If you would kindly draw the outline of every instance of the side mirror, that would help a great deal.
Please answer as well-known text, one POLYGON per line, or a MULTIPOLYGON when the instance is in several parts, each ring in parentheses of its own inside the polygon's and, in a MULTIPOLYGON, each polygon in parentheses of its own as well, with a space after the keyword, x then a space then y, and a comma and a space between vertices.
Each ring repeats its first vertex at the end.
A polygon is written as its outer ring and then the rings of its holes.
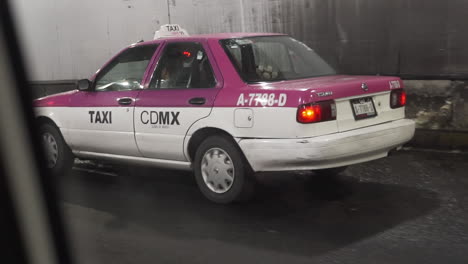
POLYGON ((90 89, 91 87, 91 82, 87 79, 82 79, 77 82, 77 89, 80 91, 86 91, 90 89))

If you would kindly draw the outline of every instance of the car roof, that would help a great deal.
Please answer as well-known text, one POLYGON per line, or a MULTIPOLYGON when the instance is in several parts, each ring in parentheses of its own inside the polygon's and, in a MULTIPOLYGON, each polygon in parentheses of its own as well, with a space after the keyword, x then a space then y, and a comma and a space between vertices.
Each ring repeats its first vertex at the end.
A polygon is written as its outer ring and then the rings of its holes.
POLYGON ((239 32, 235 33, 221 33, 207 34, 193 35, 193 37, 201 38, 214 39, 220 39, 239 38, 249 37, 264 36, 273 36, 284 35, 286 34, 274 33, 246 33, 239 32))
POLYGON ((165 40, 173 40, 182 39, 186 40, 195 39, 213 39, 217 40, 235 38, 255 37, 268 36, 282 36, 286 34, 274 33, 247 33, 237 32, 235 33, 223 33, 203 34, 193 35, 181 37, 176 37, 164 38, 148 41, 138 43, 137 45, 142 45, 149 44, 158 43, 165 40))

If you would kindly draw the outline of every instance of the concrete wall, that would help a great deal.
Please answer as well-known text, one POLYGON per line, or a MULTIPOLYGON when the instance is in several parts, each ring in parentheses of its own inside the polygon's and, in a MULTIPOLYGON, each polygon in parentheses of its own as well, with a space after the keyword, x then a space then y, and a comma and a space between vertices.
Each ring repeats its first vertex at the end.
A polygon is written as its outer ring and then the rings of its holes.
POLYGON ((238 31, 279 32, 287 33, 305 42, 314 48, 341 72, 355 74, 377 74, 396 75, 413 78, 457 79, 468 78, 468 35, 466 31, 468 12, 468 1, 463 0, 263 0, 74 0, 14 0, 19 23, 31 67, 33 80, 50 80, 73 79, 87 77, 104 63, 110 56, 123 47, 141 39, 151 39, 155 30, 169 21, 168 8, 172 22, 180 24, 193 33, 230 32, 238 31))
POLYGON ((89 77, 114 54, 125 46, 143 39, 152 39, 154 30, 162 24, 167 23, 167 6, 166 1, 145 0, 13 0, 13 4, 23 44, 23 49, 26 53, 31 79, 36 81, 74 79, 89 77))
POLYGON ((383 74, 413 77, 452 78, 468 77, 468 36, 465 32, 467 24, 468 10, 468 0, 326 0, 260 0, 252 1, 244 0, 236 1, 230 0, 214 1, 220 3, 216 5, 210 0, 184 1, 177 0, 178 5, 172 9, 177 15, 178 21, 190 20, 190 27, 196 32, 243 31, 262 31, 287 33, 303 41, 315 49, 331 63, 342 72, 356 74, 383 74), (192 10, 200 16, 187 15, 186 10, 192 10))

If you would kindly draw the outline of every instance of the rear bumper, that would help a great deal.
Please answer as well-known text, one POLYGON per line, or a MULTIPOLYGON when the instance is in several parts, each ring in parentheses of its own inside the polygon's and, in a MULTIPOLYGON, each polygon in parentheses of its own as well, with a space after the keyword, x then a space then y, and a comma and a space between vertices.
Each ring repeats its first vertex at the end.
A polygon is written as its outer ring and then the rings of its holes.
POLYGON ((414 121, 407 119, 402 119, 394 121, 349 131, 316 137, 295 139, 238 139, 239 145, 254 171, 279 171, 302 170, 309 170, 338 167, 369 161, 387 156, 389 151, 398 147, 409 141, 413 137, 415 129, 415 125, 414 121))

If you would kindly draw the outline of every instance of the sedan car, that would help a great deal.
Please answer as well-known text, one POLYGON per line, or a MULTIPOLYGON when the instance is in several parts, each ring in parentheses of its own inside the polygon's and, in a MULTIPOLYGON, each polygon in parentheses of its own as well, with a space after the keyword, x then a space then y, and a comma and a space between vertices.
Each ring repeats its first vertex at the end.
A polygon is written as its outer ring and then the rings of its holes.
POLYGON ((174 169, 193 170, 199 189, 209 199, 218 203, 228 203, 248 199, 254 191, 254 173, 259 172, 284 171, 318 171, 329 174, 338 173, 347 166, 386 157, 390 152, 399 148, 414 136, 415 122, 405 118, 406 95, 401 80, 396 77, 340 75, 313 50, 301 42, 283 34, 247 33, 216 34, 172 37, 137 43, 123 49, 89 79, 79 81, 76 90, 41 98, 35 101, 35 110, 48 157, 48 167, 56 174, 62 174, 71 168, 74 158, 105 160, 151 165, 174 169))

